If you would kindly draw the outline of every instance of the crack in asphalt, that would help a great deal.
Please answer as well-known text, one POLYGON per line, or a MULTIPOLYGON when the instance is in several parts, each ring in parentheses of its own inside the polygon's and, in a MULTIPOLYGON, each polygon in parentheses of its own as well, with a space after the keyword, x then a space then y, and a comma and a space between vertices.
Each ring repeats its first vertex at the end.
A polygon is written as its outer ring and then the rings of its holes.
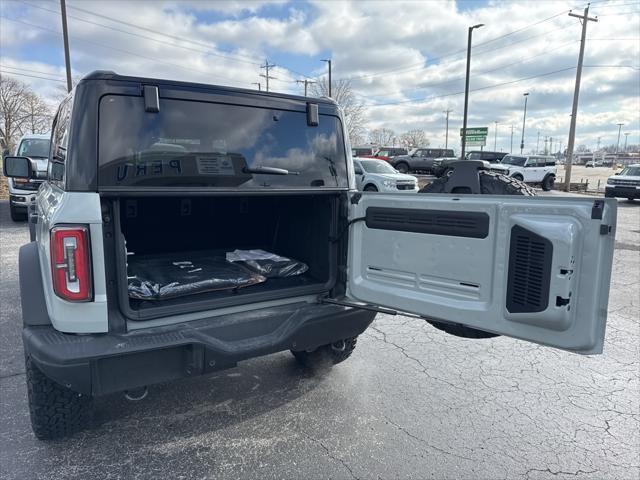
POLYGON ((560 470, 553 472, 550 468, 542 469, 532 468, 525 472, 524 476, 528 478, 532 472, 549 473, 554 476, 563 475, 576 476, 580 474, 588 474, 597 473, 599 470, 585 470, 579 469, 575 472, 571 472, 560 470))
POLYGON ((457 454, 433 445, 421 438, 416 436, 411 433, 405 428, 398 424, 394 422, 388 417, 385 415, 383 415, 387 423, 393 426, 411 438, 419 442, 436 451, 444 454, 473 462, 476 462, 477 460, 472 458, 457 454))
POLYGON ((318 439, 314 438, 304 431, 301 431, 302 434, 314 443, 320 446, 325 452, 328 457, 335 461, 340 463, 349 473, 352 478, 356 480, 359 480, 359 477, 356 476, 350 466, 343 459, 332 454, 330 450, 318 439))

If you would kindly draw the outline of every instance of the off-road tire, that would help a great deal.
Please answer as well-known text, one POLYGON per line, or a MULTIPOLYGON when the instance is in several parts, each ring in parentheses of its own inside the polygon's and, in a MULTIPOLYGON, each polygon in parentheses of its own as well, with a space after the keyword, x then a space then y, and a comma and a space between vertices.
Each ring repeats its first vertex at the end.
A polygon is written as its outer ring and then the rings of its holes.
MULTIPOLYGON (((508 177, 494 172, 484 171, 480 170, 479 177, 481 194, 500 195, 514 195, 535 196, 534 190, 524 183, 512 177, 508 177)), ((432 326, 451 335, 464 338, 477 339, 492 338, 500 335, 483 331, 456 324, 452 324, 434 321, 428 321, 432 326)), ((446 184, 450 177, 444 176, 419 190, 419 193, 445 193, 446 184)))
POLYGON ((328 370, 334 365, 341 363, 350 357, 356 347, 357 337, 352 337, 335 343, 321 346, 311 352, 305 351, 297 351, 291 350, 291 352, 298 362, 305 367, 317 371, 328 370))
MULTIPOLYGON (((535 191, 526 184, 513 177, 509 177, 493 172, 480 170, 479 173, 480 186, 481 194, 498 195, 516 195, 535 196, 535 191)), ((422 188, 418 193, 446 193, 446 184, 450 177, 448 176, 443 176, 422 188)))
POLYGON ((516 174, 511 177, 521 182, 525 181, 524 180, 523 176, 520 174, 516 174))
POLYGON ((33 430, 37 438, 41 440, 50 440, 65 437, 81 430, 90 425, 92 418, 92 399, 88 396, 80 394, 58 384, 43 374, 34 364, 28 356, 25 360, 29 410, 33 430))
POLYGON ((545 191, 549 191, 553 189, 555 182, 555 176, 551 175, 547 175, 543 180, 542 185, 542 189, 545 191))
POLYGON ((364 191, 377 192, 378 190, 378 188, 374 185, 370 185, 372 184, 368 185, 364 188, 364 191))
POLYGON ((405 174, 409 173, 410 169, 408 164, 405 162, 399 162, 395 167, 398 172, 405 174))
POLYGON ((14 206, 10 204, 10 214, 12 221, 17 222, 21 222, 26 220, 27 219, 27 215, 26 213, 18 212, 18 211, 14 206))

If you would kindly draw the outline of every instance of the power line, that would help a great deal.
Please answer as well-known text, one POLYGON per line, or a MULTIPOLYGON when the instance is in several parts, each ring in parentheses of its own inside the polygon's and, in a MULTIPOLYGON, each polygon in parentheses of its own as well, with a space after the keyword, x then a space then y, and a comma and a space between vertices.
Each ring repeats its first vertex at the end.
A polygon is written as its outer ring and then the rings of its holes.
POLYGON ((0 64, 0 67, 13 69, 30 73, 35 73, 47 75, 51 76, 55 76, 59 78, 63 78, 63 76, 62 75, 48 72, 30 69, 20 68, 22 67, 16 67, 9 65, 0 64))
MULTIPOLYGON (((401 71, 415 69, 419 70, 425 68, 425 61, 408 65, 404 67, 400 67, 379 72, 375 72, 370 74, 365 74, 357 76, 352 76, 345 79, 349 81, 373 77, 401 71)), ((521 28, 475 45, 474 48, 488 44, 511 35, 525 30, 565 14, 569 11, 565 10, 559 13, 521 28)), ((563 30, 566 25, 564 25, 559 28, 554 30, 545 32, 524 38, 500 47, 485 50, 477 53, 474 50, 474 56, 510 46, 544 35, 547 35, 558 30, 563 30)), ((466 49, 462 49, 429 59, 426 59, 433 65, 440 60, 463 53, 466 53, 466 49)))
MULTIPOLYGON (((156 42, 162 44, 200 53, 205 53, 209 55, 223 58, 234 61, 255 65, 259 65, 259 63, 251 61, 239 59, 232 56, 214 52, 205 44, 198 42, 194 42, 188 39, 177 37, 159 32, 157 32, 116 19, 95 13, 89 12, 83 9, 69 5, 69 9, 77 10, 135 28, 138 28, 145 31, 150 31, 157 35, 171 38, 188 43, 194 43, 200 45, 204 45, 207 50, 200 50, 150 37, 93 21, 69 14, 67 14, 67 17, 100 27, 156 42)), ((31 4, 22 0, 18 0, 22 3, 30 7, 39 9, 59 15, 60 12, 37 5, 31 4)))
MULTIPOLYGON (((196 72, 207 75, 211 78, 223 80, 226 82, 236 83, 238 80, 214 75, 209 72, 203 70, 195 69, 177 64, 161 60, 126 50, 85 39, 81 39, 71 36, 77 41, 91 44, 130 55, 146 59, 155 62, 182 69, 196 72)), ((0 17, 10 21, 22 24, 49 32, 51 34, 60 35, 62 32, 44 27, 27 22, 2 16, 0 17)))
POLYGON ((24 77, 34 78, 46 80, 63 83, 66 83, 66 80, 61 80, 50 78, 39 76, 26 74, 22 73, 12 72, 0 69, 0 73, 4 73, 6 74, 24 77))
MULTIPOLYGON (((522 78, 514 80, 472 89, 469 91, 472 92, 490 89, 512 84, 527 80, 543 77, 567 71, 575 69, 577 67, 567 67, 562 69, 522 78)), ((455 92, 439 95, 431 96, 423 98, 406 100, 394 102, 382 103, 366 105, 368 107, 376 107, 419 102, 427 101, 435 99, 464 94, 464 90, 460 92, 455 92)))

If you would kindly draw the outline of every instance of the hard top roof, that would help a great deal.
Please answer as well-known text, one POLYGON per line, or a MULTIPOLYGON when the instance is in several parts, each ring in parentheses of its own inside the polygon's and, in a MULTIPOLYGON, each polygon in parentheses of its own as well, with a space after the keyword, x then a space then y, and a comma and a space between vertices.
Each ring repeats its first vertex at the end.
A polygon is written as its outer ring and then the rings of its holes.
POLYGON ((81 79, 80 83, 99 80, 112 81, 133 82, 150 85, 169 85, 189 88, 222 90, 228 92, 256 95, 261 95, 276 98, 283 98, 297 100, 306 102, 311 101, 314 103, 323 103, 333 105, 337 104, 332 98, 326 97, 307 97, 276 92, 270 92, 211 84, 206 84, 148 77, 143 77, 120 75, 112 71, 97 70, 90 73, 81 79))

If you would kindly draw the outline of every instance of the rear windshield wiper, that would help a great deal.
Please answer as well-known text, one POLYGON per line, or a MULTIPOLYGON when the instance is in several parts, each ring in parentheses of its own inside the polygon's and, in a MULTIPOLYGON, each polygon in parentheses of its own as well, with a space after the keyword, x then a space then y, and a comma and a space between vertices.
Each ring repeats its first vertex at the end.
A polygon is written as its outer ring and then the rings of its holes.
POLYGON ((260 167, 244 167, 242 171, 245 173, 259 174, 278 175, 299 175, 299 172, 291 172, 288 170, 279 168, 259 166, 260 167))

